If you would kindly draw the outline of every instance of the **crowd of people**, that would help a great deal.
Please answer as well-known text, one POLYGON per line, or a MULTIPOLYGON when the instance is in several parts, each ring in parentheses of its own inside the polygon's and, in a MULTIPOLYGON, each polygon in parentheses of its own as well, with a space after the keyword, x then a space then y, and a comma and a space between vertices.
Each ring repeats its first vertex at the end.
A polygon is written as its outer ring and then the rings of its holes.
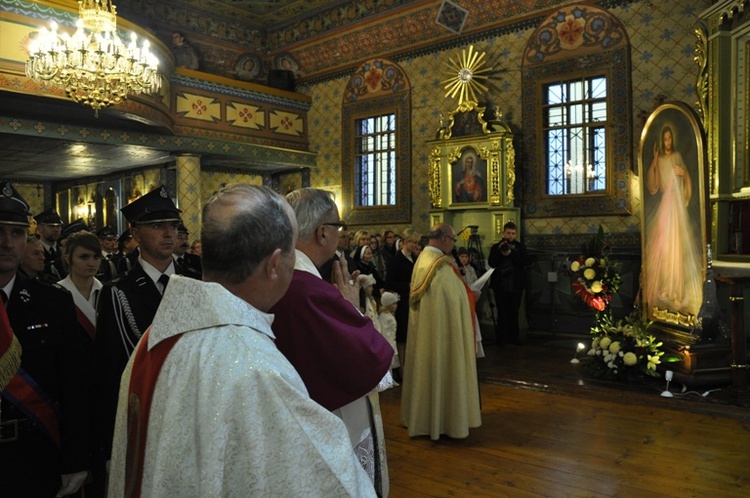
MULTIPOLYGON (((120 209, 130 226, 122 234, 108 226, 95 230, 80 219, 64 226, 58 213, 50 209, 35 216, 36 233, 31 235, 29 205, 9 182, 2 183, 0 194, 0 287, 5 305, 0 311, 0 481, 4 496, 69 496, 84 490, 86 496, 385 496, 389 495, 388 465, 378 393, 402 384, 402 422, 411 436, 464 438, 482 423, 475 362, 480 334, 475 305, 482 293, 468 287, 478 276, 466 249, 456 250, 456 231, 441 222, 424 235, 411 228, 382 234, 348 230, 329 191, 301 188, 283 197, 264 187, 236 184, 216 192, 203 208, 200 238, 191 242, 179 210, 163 185, 120 209)), ((521 243, 513 243, 513 259, 525 262, 521 243)), ((504 245, 491 259, 512 255, 504 245)), ((516 264, 498 260, 498 268, 516 264)))

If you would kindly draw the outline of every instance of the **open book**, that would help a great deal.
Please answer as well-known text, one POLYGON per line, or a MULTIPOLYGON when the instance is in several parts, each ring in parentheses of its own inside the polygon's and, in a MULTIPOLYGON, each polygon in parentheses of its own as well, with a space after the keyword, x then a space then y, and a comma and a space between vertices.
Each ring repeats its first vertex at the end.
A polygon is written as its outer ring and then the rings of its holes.
POLYGON ((487 282, 494 271, 494 268, 490 268, 489 270, 485 272, 485 273, 469 286, 471 290, 476 291, 480 291, 483 287, 486 282, 487 282))

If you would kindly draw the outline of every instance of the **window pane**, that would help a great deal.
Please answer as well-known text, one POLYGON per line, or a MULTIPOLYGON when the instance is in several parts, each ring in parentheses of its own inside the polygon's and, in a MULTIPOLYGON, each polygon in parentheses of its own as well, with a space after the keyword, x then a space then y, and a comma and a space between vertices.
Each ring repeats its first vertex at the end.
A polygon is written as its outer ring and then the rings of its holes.
POLYGON ((598 101, 593 103, 591 107, 591 121, 606 121, 607 115, 606 102, 602 101, 598 101))
POLYGON ((356 138, 355 156, 355 198, 358 206, 396 205, 395 183, 396 171, 395 151, 396 145, 396 117, 394 113, 357 120, 356 128, 361 132, 356 138))
POLYGON ((549 168, 548 183, 548 188, 549 192, 553 192, 557 195, 564 193, 564 159, 566 155, 564 148, 566 141, 566 130, 553 130, 548 133, 548 140, 549 146, 547 150, 549 168))
POLYGON ((547 181, 547 195, 585 194, 589 192, 606 190, 607 173, 606 166, 607 81, 605 77, 597 76, 545 86, 544 128, 547 181))
POLYGON ((574 105, 570 107, 570 124, 580 124, 584 122, 583 109, 583 105, 574 105))
POLYGON ((584 97, 584 86, 582 82, 570 82, 570 95, 569 102, 581 101, 584 97))
POLYGON ((565 89, 564 85, 558 84, 554 85, 550 85, 548 88, 546 103, 552 105, 561 103, 567 100, 565 93, 565 89))
POLYGON ((592 129, 593 143, 593 155, 592 166, 593 164, 592 178, 589 185, 589 190, 596 191, 605 190, 606 182, 606 153, 605 130, 601 128, 592 129))
POLYGON ((607 95, 607 91, 606 78, 602 77, 593 78, 590 85, 591 89, 588 99, 604 99, 607 95))
POLYGON ((549 116, 547 126, 552 127, 561 126, 565 124, 563 108, 561 107, 554 107, 549 109, 549 116))

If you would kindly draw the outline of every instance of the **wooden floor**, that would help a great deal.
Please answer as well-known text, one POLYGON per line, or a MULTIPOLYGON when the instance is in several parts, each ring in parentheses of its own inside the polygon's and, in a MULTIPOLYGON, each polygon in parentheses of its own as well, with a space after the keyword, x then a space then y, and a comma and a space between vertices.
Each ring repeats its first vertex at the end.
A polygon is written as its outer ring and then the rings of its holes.
MULTIPOLYGON (((661 381, 627 384, 583 381, 576 367, 570 364, 577 341, 540 338, 523 346, 487 347, 487 357, 478 361, 482 395, 482 425, 465 440, 442 438, 436 443, 425 437, 410 439, 399 421, 400 387, 381 393, 381 410, 384 418, 392 497, 744 497, 750 497, 750 410, 720 400, 720 391, 688 393, 670 399, 659 396, 665 385, 661 381)), ((679 395, 681 386, 672 386, 679 395)))

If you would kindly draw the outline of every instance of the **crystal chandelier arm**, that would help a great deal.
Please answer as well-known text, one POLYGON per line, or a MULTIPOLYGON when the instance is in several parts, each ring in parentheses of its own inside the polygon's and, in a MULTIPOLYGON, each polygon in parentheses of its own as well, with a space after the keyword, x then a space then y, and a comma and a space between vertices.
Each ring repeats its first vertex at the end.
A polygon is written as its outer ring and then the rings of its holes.
POLYGON ((51 23, 50 30, 42 28, 28 46, 30 55, 25 66, 28 77, 47 81, 63 87, 70 98, 79 103, 91 106, 97 113, 100 108, 118 104, 127 97, 128 93, 155 93, 161 88, 161 77, 158 72, 158 59, 151 53, 148 39, 138 48, 136 34, 132 33, 128 44, 123 43, 117 32, 116 9, 111 0, 79 0, 80 16, 76 24, 77 28, 72 37, 66 33, 58 33, 57 23, 51 23))

